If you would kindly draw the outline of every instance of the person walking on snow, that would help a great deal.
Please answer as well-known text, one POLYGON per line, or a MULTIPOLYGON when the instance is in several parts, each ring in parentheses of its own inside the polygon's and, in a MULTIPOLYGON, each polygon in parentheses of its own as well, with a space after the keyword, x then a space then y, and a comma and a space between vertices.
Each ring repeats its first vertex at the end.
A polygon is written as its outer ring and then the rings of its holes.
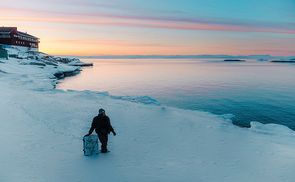
POLYGON ((101 108, 100 110, 99 108, 99 114, 93 118, 92 124, 88 134, 84 135, 87 136, 91 135, 94 130, 95 130, 101 143, 101 152, 104 153, 108 152, 107 147, 108 139, 108 135, 111 131, 115 137, 116 135, 116 133, 111 125, 109 117, 105 114, 105 110, 101 108))

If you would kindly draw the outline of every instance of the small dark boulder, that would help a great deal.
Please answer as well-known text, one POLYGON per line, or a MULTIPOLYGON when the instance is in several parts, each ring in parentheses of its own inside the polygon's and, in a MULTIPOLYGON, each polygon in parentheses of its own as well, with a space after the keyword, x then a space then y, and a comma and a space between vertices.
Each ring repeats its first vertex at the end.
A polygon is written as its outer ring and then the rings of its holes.
POLYGON ((46 64, 42 62, 37 62, 33 61, 35 62, 30 62, 29 65, 33 65, 42 66, 46 66, 46 64))
POLYGON ((65 77, 64 73, 60 72, 56 72, 58 73, 54 73, 54 75, 57 79, 61 79, 65 77))
POLYGON ((273 60, 270 62, 277 63, 295 63, 295 60, 273 60))
POLYGON ((245 62, 247 60, 234 59, 226 59, 223 61, 228 62, 245 62))

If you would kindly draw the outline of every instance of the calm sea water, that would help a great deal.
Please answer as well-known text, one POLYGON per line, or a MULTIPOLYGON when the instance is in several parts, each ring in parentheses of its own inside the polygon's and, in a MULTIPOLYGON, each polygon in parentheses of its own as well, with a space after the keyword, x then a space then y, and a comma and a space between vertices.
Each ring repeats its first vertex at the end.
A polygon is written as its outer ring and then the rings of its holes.
POLYGON ((149 96, 158 100, 161 104, 186 109, 206 111, 217 114, 232 114, 236 117, 233 118, 234 123, 243 126, 249 126, 249 121, 257 121, 263 123, 275 123, 285 125, 295 130, 295 64, 261 62, 254 60, 248 60, 245 62, 224 62, 218 59, 214 60, 197 59, 187 60, 140 60, 132 59, 126 60, 122 59, 118 60, 113 60, 91 59, 82 61, 89 62, 93 62, 94 66, 90 68, 84 68, 81 74, 74 77, 66 78, 57 86, 61 89, 108 91, 111 95, 149 96))

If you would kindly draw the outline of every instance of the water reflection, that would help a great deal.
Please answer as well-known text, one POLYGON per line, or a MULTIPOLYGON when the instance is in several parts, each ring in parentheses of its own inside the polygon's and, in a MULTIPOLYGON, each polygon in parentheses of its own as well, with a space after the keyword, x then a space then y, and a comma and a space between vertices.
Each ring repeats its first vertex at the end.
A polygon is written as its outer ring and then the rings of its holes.
POLYGON ((85 68, 82 73, 74 77, 68 78, 58 85, 58 88, 63 89, 85 90, 108 91, 113 95, 147 95, 157 99, 163 104, 188 109, 209 111, 218 114, 222 114, 231 113, 235 115, 234 122, 244 126, 248 125, 249 121, 257 121, 265 123, 277 123, 284 124, 295 129, 295 65, 287 64, 277 64, 266 62, 258 62, 254 60, 247 60, 247 62, 226 63, 221 60, 206 60, 202 59, 192 60, 103 60, 93 60, 83 60, 89 62, 94 62, 94 67, 90 68, 85 68))

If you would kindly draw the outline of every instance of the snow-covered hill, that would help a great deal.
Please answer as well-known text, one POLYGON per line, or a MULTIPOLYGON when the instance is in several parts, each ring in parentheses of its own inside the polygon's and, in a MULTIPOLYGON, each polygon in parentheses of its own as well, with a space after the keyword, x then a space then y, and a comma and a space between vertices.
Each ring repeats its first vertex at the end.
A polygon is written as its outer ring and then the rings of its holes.
POLYGON ((283 126, 275 125, 264 125, 257 123, 252 123, 252 129, 240 128, 231 124, 231 120, 224 116, 218 116, 208 113, 171 108, 159 105, 144 104, 131 102, 125 99, 115 98, 106 94, 87 91, 65 91, 53 89, 57 82, 56 73, 73 72, 78 71, 80 67, 72 66, 58 62, 56 66, 49 63, 42 65, 36 59, 23 59, 11 58, 7 60, 0 60, 0 117, 0 139, 1 143, 0 158, 0 181, 7 182, 67 182, 88 182, 92 181, 133 182, 177 182, 181 181, 192 182, 200 181, 209 182, 255 182, 270 181, 277 182, 292 182, 295 178, 295 133, 283 126), (97 113, 100 107, 105 108, 118 135, 114 137, 110 136, 109 148, 112 152, 91 157, 83 157, 82 146, 82 138, 88 131, 92 119, 97 113))

